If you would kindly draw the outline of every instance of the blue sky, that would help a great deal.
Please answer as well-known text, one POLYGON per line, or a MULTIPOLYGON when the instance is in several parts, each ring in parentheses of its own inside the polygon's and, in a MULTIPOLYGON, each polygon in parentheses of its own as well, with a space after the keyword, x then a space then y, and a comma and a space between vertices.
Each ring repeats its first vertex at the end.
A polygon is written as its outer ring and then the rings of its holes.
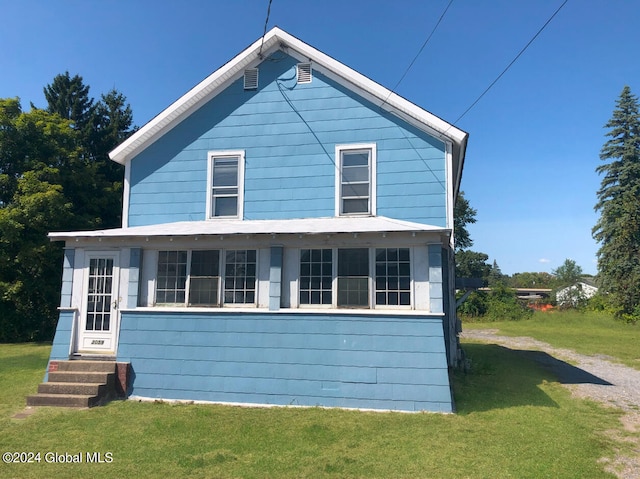
MULTIPOLYGON (((455 125, 470 133, 462 186, 468 200, 477 211, 477 223, 469 227, 475 250, 485 252, 508 274, 526 271, 550 271, 571 257, 588 273, 596 273, 595 255, 597 248, 590 232, 598 217, 593 210, 600 179, 594 170, 600 163, 599 152, 606 139, 604 127, 625 84, 640 94, 640 28, 640 1, 570 0, 524 54, 473 109, 455 125)), ((137 126, 143 124, 262 35, 268 0, 99 1, 95 0, 0 0, 0 97, 20 97, 26 111, 32 101, 38 107, 47 106, 41 89, 60 73, 80 74, 96 98, 114 87, 126 95, 132 107, 137 126)), ((455 121, 499 74, 561 4, 563 0, 454 0, 438 29, 395 92, 451 123, 455 121)), ((438 20, 450 0, 273 0, 268 27, 277 26, 387 87, 394 87, 438 20)))

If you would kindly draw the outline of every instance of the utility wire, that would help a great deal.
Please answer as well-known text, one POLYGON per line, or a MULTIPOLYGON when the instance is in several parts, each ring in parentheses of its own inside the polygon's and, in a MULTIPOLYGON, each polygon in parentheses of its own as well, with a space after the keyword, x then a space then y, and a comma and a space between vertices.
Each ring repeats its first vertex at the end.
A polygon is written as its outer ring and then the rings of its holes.
POLYGON ((569 0, 564 0, 564 1, 542 26, 537 32, 506 67, 491 83, 471 105, 453 122, 452 126, 457 124, 483 97, 499 80, 510 68, 528 48, 566 4, 569 0))
POLYGON ((400 84, 404 79, 428 43, 446 14, 449 8, 453 2, 453 0, 450 0, 448 4, 444 10, 436 24, 427 38, 422 45, 418 52, 410 63, 401 77, 398 81, 385 99, 380 106, 381 107, 387 102, 389 98, 395 91, 400 84))
POLYGON ((262 50, 264 42, 264 38, 266 34, 269 19, 272 0, 269 0, 266 18, 264 26, 264 29, 260 49, 258 55, 259 58, 262 59, 262 50))

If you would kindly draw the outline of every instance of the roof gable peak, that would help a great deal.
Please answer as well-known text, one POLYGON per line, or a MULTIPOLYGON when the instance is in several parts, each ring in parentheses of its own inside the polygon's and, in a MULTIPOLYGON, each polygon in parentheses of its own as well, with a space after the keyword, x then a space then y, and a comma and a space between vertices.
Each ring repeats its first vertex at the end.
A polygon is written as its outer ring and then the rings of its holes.
POLYGON ((231 83, 241 77, 246 69, 255 67, 275 51, 280 50, 301 62, 311 62, 315 70, 336 81, 360 96, 374 103, 378 103, 386 110, 424 131, 452 145, 452 151, 457 171, 461 173, 468 134, 396 94, 379 84, 305 43, 276 26, 274 27, 244 50, 195 86, 108 154, 113 161, 124 164, 156 141, 178 124, 213 98, 231 83))

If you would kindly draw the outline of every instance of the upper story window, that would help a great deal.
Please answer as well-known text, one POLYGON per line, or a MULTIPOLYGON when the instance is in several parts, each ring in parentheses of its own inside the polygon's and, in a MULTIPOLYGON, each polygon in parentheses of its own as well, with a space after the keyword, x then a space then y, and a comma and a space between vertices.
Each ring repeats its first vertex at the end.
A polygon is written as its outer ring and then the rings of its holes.
POLYGON ((337 216, 348 215, 375 215, 376 144, 362 144, 360 145, 336 145, 336 163, 337 167, 336 184, 336 212, 337 216))
POLYGON ((242 219, 243 215, 244 163, 244 151, 223 151, 221 152, 209 152, 208 169, 208 187, 207 210, 207 218, 238 218, 242 219))

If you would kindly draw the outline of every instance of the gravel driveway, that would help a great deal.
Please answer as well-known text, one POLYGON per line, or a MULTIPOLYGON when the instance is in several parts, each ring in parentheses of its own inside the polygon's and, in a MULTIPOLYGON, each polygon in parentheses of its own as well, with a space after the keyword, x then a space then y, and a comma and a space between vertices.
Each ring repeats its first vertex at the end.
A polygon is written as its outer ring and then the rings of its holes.
MULTIPOLYGON (((621 419, 624 430, 634 433, 635 439, 633 443, 634 452, 633 457, 618 456, 612 459, 602 459, 602 462, 607 463, 606 470, 624 479, 640 479, 640 425, 640 371, 614 362, 613 358, 600 355, 596 356, 586 356, 567 349, 554 348, 550 344, 527 337, 510 337, 498 335, 498 330, 484 329, 463 331, 460 338, 476 340, 488 343, 497 344, 510 349, 531 352, 530 357, 554 373, 565 387, 569 388, 574 396, 595 401, 607 406, 619 408, 626 413, 621 419), (535 354, 535 351, 544 351, 547 355, 535 354), (572 365, 563 362, 568 360, 572 365)), ((618 440, 630 441, 628 437, 623 439, 612 430, 611 435, 618 440)))

